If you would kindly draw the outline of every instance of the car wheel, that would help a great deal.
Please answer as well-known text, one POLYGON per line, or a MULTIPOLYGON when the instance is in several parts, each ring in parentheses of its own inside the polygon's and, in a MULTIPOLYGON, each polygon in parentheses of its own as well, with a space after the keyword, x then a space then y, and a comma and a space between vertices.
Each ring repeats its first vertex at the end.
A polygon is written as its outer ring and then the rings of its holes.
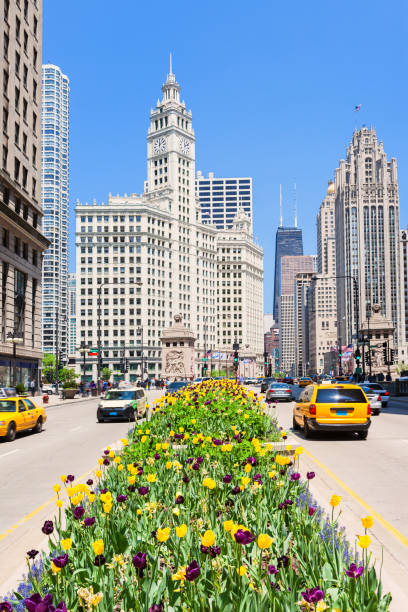
POLYGON ((293 430, 297 431, 301 429, 299 424, 297 422, 294 416, 293 417, 293 427, 292 425, 293 430))
POLYGON ((358 439, 363 440, 367 439, 368 433, 368 431, 359 431, 361 432, 357 432, 358 439))
POLYGON ((6 440, 10 442, 14 440, 16 436, 16 426, 14 422, 11 422, 8 427, 6 436, 6 440))
POLYGON ((305 417, 304 422, 304 435, 306 439, 310 439, 312 436, 312 432, 308 423, 308 421, 305 417))
POLYGON ((42 430, 43 423, 41 418, 42 417, 38 418, 37 422, 34 428, 33 427, 33 432, 36 433, 40 433, 42 430))
POLYGON ((373 414, 377 416, 380 414, 380 409, 378 409, 374 411, 373 414))
POLYGON ((98 423, 104 423, 104 419, 103 419, 99 417, 97 417, 98 423))

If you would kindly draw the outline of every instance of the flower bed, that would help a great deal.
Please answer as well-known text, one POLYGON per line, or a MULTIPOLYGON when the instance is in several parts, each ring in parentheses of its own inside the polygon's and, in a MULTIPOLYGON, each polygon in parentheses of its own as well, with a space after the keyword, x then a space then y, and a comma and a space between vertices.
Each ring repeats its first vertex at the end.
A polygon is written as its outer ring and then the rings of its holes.
MULTIPOLYGON (((135 429, 119 455, 107 448, 96 473, 97 483, 76 484, 71 476, 62 476, 70 502, 54 522, 46 522, 42 530, 49 535, 49 553, 42 556, 43 572, 30 572, 29 578, 34 594, 25 604, 28 610, 43 612, 98 609, 103 612, 185 610, 197 611, 240 610, 290 611, 303 610, 379 611, 389 609, 390 595, 382 596, 380 583, 367 555, 369 518, 364 519, 364 533, 359 540, 364 560, 359 563, 355 552, 340 535, 333 513, 340 500, 332 496, 333 514, 328 521, 308 494, 308 480, 315 476, 311 472, 303 482, 298 471, 299 448, 290 459, 282 440, 280 451, 272 442, 284 437, 270 418, 264 414, 261 400, 232 382, 210 382, 157 401, 150 421, 135 429)), ((14 604, 0 604, 0 612, 16 609, 14 604)), ((29 556, 36 557, 36 551, 30 551, 29 556)))

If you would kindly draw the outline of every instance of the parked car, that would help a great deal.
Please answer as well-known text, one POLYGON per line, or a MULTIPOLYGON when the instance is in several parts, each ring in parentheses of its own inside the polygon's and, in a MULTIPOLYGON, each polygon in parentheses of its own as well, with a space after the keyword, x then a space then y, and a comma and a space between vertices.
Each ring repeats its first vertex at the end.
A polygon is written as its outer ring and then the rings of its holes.
POLYGON ((42 385, 42 393, 45 394, 51 395, 56 394, 56 388, 55 384, 47 384, 49 383, 42 385))
POLYGON ((382 399, 378 392, 374 390, 370 387, 366 385, 360 384, 359 386, 362 388, 370 404, 373 415, 379 415, 381 411, 382 405, 382 399))
POLYGON ((175 393, 188 386, 190 382, 186 381, 173 381, 168 384, 165 395, 169 395, 170 394, 175 393))
POLYGON ((147 395, 145 389, 138 387, 139 388, 121 389, 112 389, 106 392, 105 397, 100 400, 97 410, 97 419, 99 423, 111 420, 123 419, 127 421, 134 421, 138 418, 142 418, 146 416, 147 409, 146 408, 147 395))
POLYGON ((0 387, 0 398, 7 397, 13 397, 17 396, 17 393, 15 387, 0 387))
POLYGON ((270 384, 276 382, 275 378, 273 377, 270 377, 262 379, 261 386, 261 390, 260 388, 261 393, 266 393, 267 389, 268 389, 270 384))
POLYGON ((360 386, 364 385, 364 386, 368 387, 374 391, 379 395, 381 396, 382 407, 387 407, 389 399, 389 392, 385 389, 384 389, 380 383, 372 383, 367 381, 367 382, 360 383, 360 386))
POLYGON ((285 383, 289 385, 293 385, 294 383, 294 382, 293 378, 289 376, 285 376, 283 379, 283 383, 285 383))
POLYGON ((299 387, 303 387, 314 384, 313 380, 309 377, 300 377, 298 383, 299 387))
POLYGON ((0 437, 5 437, 7 441, 12 441, 16 438, 16 433, 22 431, 30 429, 35 433, 40 433, 47 418, 45 411, 43 407, 37 407, 31 400, 14 397, 0 398, 0 437))
POLYGON ((258 379, 250 377, 251 378, 247 378, 246 383, 248 385, 257 385, 258 383, 258 379))
POLYGON ((293 400, 292 390, 288 384, 275 382, 270 384, 266 392, 266 396, 265 397, 266 401, 272 401, 276 400, 291 401, 293 400))
POLYGON ((356 433, 360 439, 366 439, 371 422, 371 406, 361 386, 350 384, 338 384, 336 385, 319 385, 309 386, 302 391, 294 406, 293 413, 293 429, 298 430, 303 428, 305 437, 310 438, 313 432, 349 432, 356 433))

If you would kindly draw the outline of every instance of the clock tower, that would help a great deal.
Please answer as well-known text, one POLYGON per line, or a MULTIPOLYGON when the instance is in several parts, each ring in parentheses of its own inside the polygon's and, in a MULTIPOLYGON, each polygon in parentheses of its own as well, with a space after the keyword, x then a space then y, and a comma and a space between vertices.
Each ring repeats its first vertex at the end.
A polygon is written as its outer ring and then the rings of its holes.
POLYGON ((171 204, 171 213, 181 222, 189 223, 195 220, 195 137, 192 125, 192 116, 191 111, 187 111, 185 102, 180 102, 180 87, 173 74, 170 57, 170 71, 165 82, 162 87, 163 96, 161 101, 157 101, 156 108, 150 112, 150 125, 147 138, 147 191, 151 194, 156 192, 159 197, 161 192, 168 192, 169 187, 173 191, 170 196, 171 204))

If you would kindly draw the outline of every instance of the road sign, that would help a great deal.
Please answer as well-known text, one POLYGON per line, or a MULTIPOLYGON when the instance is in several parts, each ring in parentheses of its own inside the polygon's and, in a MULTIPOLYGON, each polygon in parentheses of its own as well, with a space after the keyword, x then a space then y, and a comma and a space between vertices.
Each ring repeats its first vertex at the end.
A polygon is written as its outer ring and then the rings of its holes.
POLYGON ((98 356, 98 349, 90 349, 88 353, 88 356, 98 356))

